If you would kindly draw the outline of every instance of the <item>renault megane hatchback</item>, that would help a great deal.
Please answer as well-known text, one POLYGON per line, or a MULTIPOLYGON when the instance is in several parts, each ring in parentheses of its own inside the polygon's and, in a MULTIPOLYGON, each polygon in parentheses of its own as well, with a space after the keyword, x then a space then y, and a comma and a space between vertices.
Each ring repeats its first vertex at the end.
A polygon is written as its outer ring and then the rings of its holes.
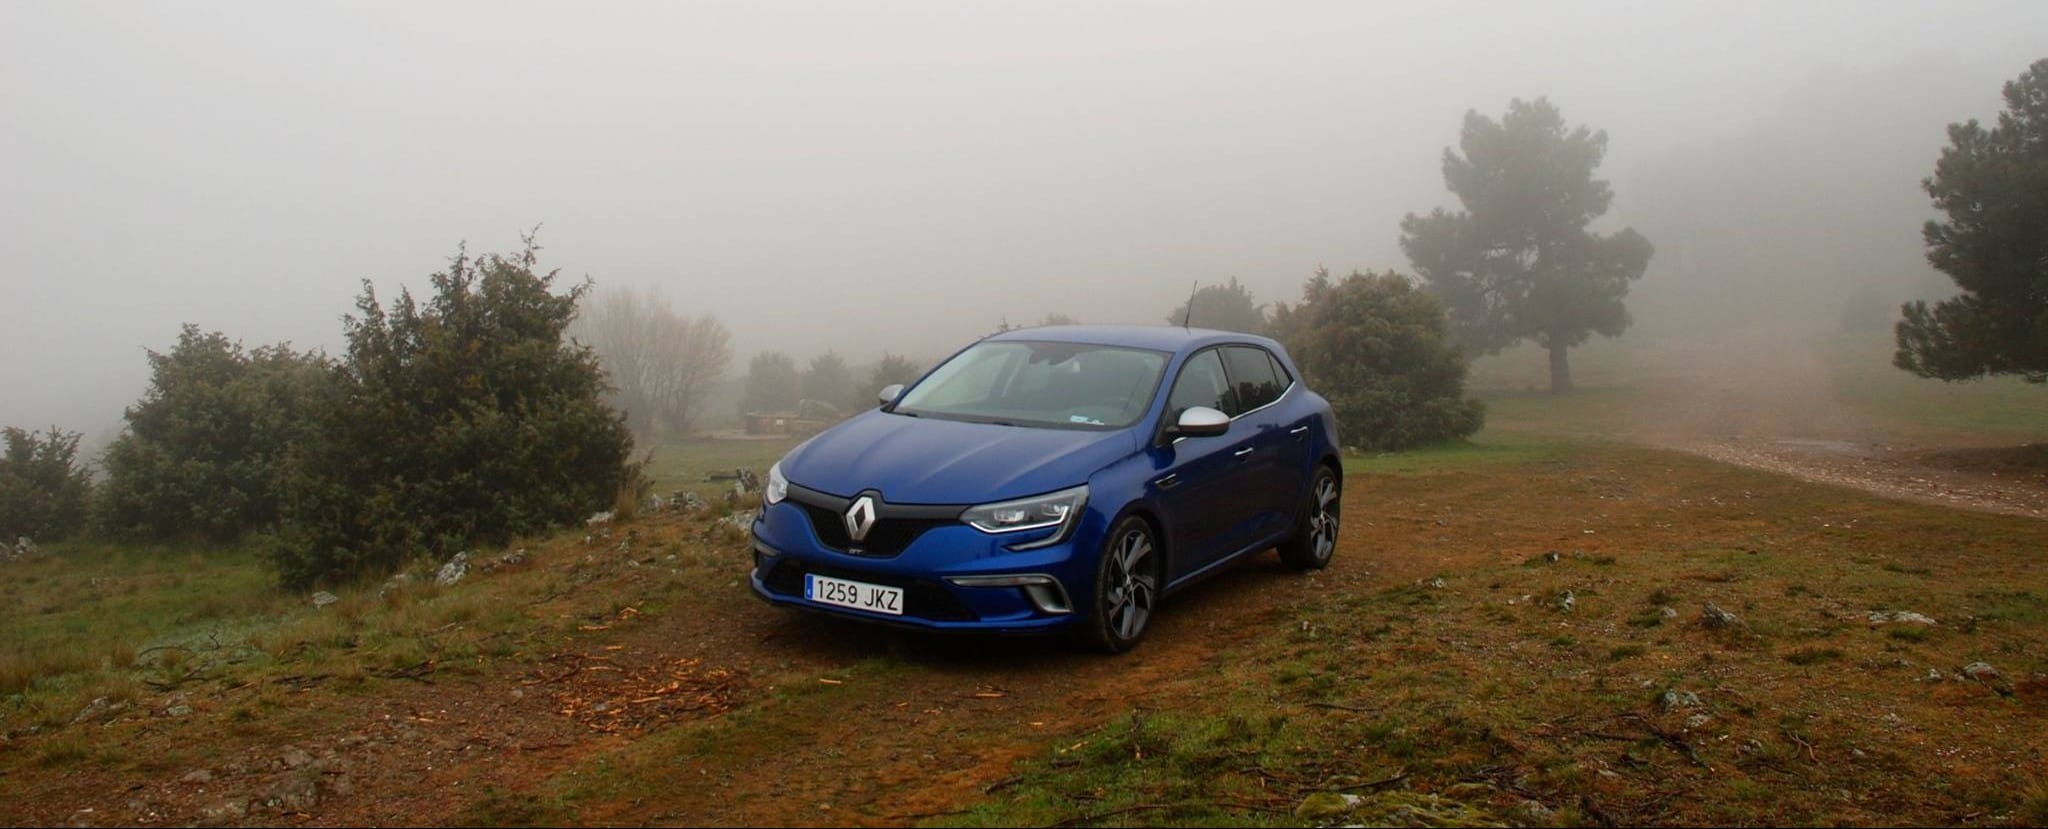
POLYGON ((1334 416, 1325 400, 1305 387, 1288 355, 1275 341, 1252 335, 1168 327, 1062 326, 1016 330, 986 338, 962 350, 907 388, 883 388, 880 407, 848 419, 794 448, 769 471, 762 511, 753 526, 754 590, 771 603, 863 620, 939 630, 1011 633, 1062 632, 1115 653, 1137 644, 1162 598, 1241 557, 1276 546, 1284 563, 1306 570, 1327 567, 1336 544, 1342 476, 1334 416))

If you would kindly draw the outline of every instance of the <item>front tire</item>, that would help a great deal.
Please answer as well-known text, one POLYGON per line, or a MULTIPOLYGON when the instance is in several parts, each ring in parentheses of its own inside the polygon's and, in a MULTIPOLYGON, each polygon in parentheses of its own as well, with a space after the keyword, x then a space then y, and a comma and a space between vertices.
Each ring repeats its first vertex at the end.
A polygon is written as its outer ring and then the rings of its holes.
POLYGON ((1163 557, 1151 527, 1142 518, 1131 516, 1119 521, 1108 535, 1099 562, 1088 614, 1077 634, 1080 644, 1108 653, 1121 653, 1135 646, 1143 637, 1159 598, 1163 557))
POLYGON ((1334 554, 1340 521, 1341 503, 1341 488, 1333 471, 1325 466, 1318 466, 1294 535, 1278 547, 1282 562, 1292 568, 1302 570, 1320 570, 1328 566, 1334 554))

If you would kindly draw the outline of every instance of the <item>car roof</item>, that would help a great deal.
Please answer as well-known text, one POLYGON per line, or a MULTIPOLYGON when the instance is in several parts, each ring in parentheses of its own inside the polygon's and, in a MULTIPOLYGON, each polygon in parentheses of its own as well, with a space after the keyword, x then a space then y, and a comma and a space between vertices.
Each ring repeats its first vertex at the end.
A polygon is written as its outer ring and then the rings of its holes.
POLYGON ((1162 325, 1057 325, 1014 329, 990 336, 986 341, 1021 341, 1062 342, 1149 349, 1179 353, 1219 343, 1237 342, 1253 344, 1280 351, 1278 344, 1269 338, 1245 333, 1162 325))

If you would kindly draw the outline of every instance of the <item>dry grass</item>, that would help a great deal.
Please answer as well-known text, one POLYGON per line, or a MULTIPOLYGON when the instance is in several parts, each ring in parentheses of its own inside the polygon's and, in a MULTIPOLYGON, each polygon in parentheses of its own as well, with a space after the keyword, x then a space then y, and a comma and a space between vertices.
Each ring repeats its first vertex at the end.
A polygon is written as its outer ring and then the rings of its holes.
POLYGON ((2048 662, 2048 593, 2028 586, 2048 583, 2048 522, 1902 504, 1670 454, 1584 445, 1567 456, 1491 467, 1462 462, 1378 475, 1372 463, 1352 464, 1346 552, 1370 557, 1367 567, 1307 579, 1295 605, 1218 658, 1217 674, 1175 681, 1134 713, 1092 733, 1057 736, 1006 796, 944 822, 983 825, 1048 824, 1127 807, 1149 807, 1114 821, 1195 825, 1297 823, 1288 810, 1310 794, 1405 773, 1398 785, 1372 790, 1346 820, 1429 825, 1431 821, 1659 824, 2040 824, 2044 807, 2039 737, 2048 727, 2048 662), (1866 625, 1868 611, 1910 609, 1941 620, 1935 627, 1866 625), (1718 632, 1699 623, 1708 602, 1741 615, 1745 628, 1718 632), (1958 668, 1979 659, 1996 665, 2005 681, 1967 681, 1958 668), (1699 708, 1665 706, 1666 690, 1697 695, 1699 708), (1550 600, 1566 590, 1577 598, 1570 612, 1550 600))

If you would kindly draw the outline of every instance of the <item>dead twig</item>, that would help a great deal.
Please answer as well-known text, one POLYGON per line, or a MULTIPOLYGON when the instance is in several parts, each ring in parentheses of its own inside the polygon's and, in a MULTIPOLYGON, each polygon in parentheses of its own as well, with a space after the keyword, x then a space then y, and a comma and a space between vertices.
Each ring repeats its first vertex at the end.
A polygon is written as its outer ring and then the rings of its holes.
POLYGON ((1301 704, 1307 707, 1318 708, 1373 715, 1380 714, 1380 709, 1358 707, 1326 702, 1307 702, 1301 704))
POLYGON ((1337 787, 1336 791, 1376 790, 1397 784, 1407 779, 1410 775, 1408 769, 1404 767, 1392 776, 1376 781, 1337 787))
POLYGON ((1817 764, 1819 762, 1814 747, 1795 733, 1788 729, 1781 728, 1781 733, 1805 750, 1809 757, 1810 761, 1817 764))
POLYGON ((1640 726, 1670 747, 1684 755, 1693 763, 1703 769, 1711 769, 1711 766, 1701 759, 1691 745, 1678 735, 1662 730, 1646 719, 1638 715, 1628 715, 1640 726))

